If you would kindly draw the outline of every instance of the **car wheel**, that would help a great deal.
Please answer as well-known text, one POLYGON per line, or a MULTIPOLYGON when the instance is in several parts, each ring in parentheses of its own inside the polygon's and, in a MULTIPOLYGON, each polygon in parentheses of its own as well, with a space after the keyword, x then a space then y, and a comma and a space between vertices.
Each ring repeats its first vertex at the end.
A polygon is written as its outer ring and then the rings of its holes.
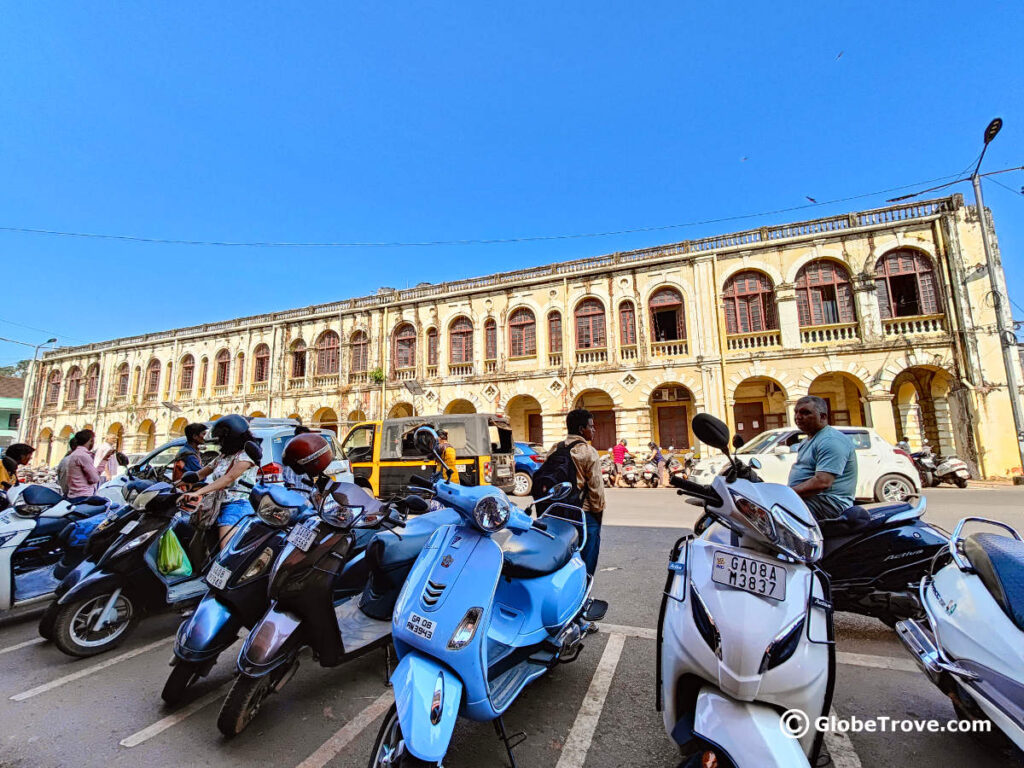
POLYGON ((532 488, 532 477, 525 472, 517 472, 514 477, 512 493, 517 496, 528 496, 532 488))
POLYGON ((916 491, 912 482, 904 476, 896 474, 887 474, 878 479, 875 486, 875 501, 892 503, 904 501, 916 491))

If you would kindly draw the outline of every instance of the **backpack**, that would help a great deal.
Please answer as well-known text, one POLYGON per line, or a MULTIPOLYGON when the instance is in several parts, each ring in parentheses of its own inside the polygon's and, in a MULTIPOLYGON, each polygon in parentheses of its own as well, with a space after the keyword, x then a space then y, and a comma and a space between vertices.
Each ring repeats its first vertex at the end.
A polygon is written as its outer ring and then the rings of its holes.
MULTIPOLYGON (((571 456, 571 447, 562 442, 547 457, 542 465, 533 475, 532 494, 535 498, 545 497, 556 484, 563 482, 570 482, 575 490, 569 496, 557 503, 570 504, 581 508, 584 500, 584 493, 579 487, 576 465, 571 456)), ((555 502, 547 501, 534 506, 538 517, 544 513, 555 502)))

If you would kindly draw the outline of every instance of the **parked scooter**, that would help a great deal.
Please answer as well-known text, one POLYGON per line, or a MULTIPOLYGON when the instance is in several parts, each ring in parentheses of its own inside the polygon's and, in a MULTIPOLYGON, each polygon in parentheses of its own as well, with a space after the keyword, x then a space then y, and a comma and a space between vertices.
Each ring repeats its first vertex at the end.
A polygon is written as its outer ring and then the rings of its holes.
POLYGON ((637 467, 633 456, 627 453, 624 458, 623 469, 622 467, 621 477, 624 483, 629 487, 636 487, 642 477, 637 467))
POLYGON ((602 479, 604 487, 611 487, 615 485, 616 480, 616 476, 614 463, 610 455, 604 455, 601 460, 601 467, 602 479))
POLYGON ((0 611, 41 602, 50 598, 60 582, 55 570, 81 557, 82 547, 71 549, 62 534, 69 525, 106 511, 106 499, 91 498, 74 505, 50 487, 38 485, 30 485, 20 489, 12 504, 6 493, 0 492, 0 611))
POLYGON ((1020 749, 1024 749, 1024 564, 1024 542, 1017 531, 1004 523, 977 517, 961 519, 949 542, 947 552, 936 560, 937 569, 920 584, 920 597, 927 617, 901 621, 896 626, 899 637, 932 682, 950 699, 959 720, 991 720, 993 733, 983 736, 987 742, 999 744, 997 729, 1020 749), (1001 529, 1000 533, 985 532, 963 536, 965 525, 974 522, 1001 529))
MULTIPOLYGON (((792 768, 815 764, 823 735, 811 728, 797 738, 784 734, 779 712, 800 709, 812 722, 829 711, 835 678, 834 640, 828 576, 816 564, 822 555, 823 539, 813 516, 793 490, 784 485, 756 482, 757 458, 744 466, 730 456, 730 472, 716 477, 710 487, 675 478, 673 484, 703 507, 717 525, 706 526, 703 534, 683 536, 672 550, 659 620, 657 668, 658 707, 669 735, 681 748, 687 768, 706 765, 792 768)), ((704 413, 694 417, 693 429, 699 440, 730 455, 728 426, 704 413)))
POLYGON ((966 488, 970 477, 970 473, 968 465, 962 460, 954 456, 940 457, 934 471, 934 483, 936 487, 945 481, 960 488, 966 488))
POLYGON ((659 487, 661 479, 659 470, 657 464, 650 458, 643 466, 640 471, 641 480, 648 488, 655 488, 659 487))
MULTIPOLYGON (((428 502, 416 494, 392 503, 379 502, 358 485, 337 483, 328 491, 336 505, 323 508, 290 531, 286 544, 273 564, 269 589, 270 607, 252 628, 238 656, 238 675, 222 707, 216 725, 226 737, 240 734, 256 716, 269 694, 281 691, 298 669, 300 653, 308 647, 322 667, 333 667, 389 643, 391 632, 391 612, 400 587, 420 550, 437 528, 458 519, 450 510, 428 513, 428 502), (364 552, 356 553, 358 525, 377 531, 364 552), (405 526, 399 536, 390 530, 405 526), (421 515, 407 521, 410 512, 421 515)), ((274 507, 293 508, 283 505, 285 491, 271 497, 274 507)))
MULTIPOLYGON (((400 661, 391 679, 396 701, 386 715, 373 747, 369 768, 439 766, 447 753, 458 716, 494 723, 513 766, 516 736, 508 737, 501 717, 527 684, 556 666, 576 659, 586 638, 607 610, 607 603, 590 599, 591 582, 579 553, 586 534, 582 511, 572 506, 553 504, 536 519, 511 504, 501 491, 491 486, 466 487, 435 480, 436 496, 459 513, 461 523, 441 528, 422 551, 399 596, 393 619, 394 646, 400 661)), ((437 435, 430 427, 420 427, 415 436, 423 452, 437 454, 437 435)), ((558 483, 544 502, 562 500, 572 491, 569 483, 558 483)))
POLYGON ((937 467, 936 457, 926 441, 921 451, 915 452, 910 454, 915 466, 919 473, 922 487, 927 488, 935 486, 935 474, 937 467))

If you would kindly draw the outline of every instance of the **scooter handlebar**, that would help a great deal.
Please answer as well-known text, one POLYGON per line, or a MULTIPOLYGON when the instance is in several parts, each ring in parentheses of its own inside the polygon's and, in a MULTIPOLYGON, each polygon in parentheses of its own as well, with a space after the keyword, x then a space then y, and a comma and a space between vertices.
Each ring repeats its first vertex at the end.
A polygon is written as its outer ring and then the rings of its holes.
POLYGON ((673 476, 670 480, 670 484, 677 488, 683 493, 702 499, 717 506, 722 505, 722 500, 718 493, 710 486, 698 484, 678 476, 673 476))

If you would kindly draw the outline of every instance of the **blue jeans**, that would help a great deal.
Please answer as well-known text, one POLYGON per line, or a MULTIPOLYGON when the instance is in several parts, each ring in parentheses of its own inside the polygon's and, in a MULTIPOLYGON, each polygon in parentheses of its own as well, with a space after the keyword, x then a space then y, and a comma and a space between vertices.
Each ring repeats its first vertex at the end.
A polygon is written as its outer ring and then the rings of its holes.
POLYGON ((253 513, 252 508, 248 501, 236 500, 224 504, 221 506, 216 522, 218 526, 231 526, 235 525, 245 516, 253 513))
POLYGON ((581 553, 588 574, 593 576, 596 570, 601 540, 601 522, 588 512, 584 512, 587 538, 586 543, 581 553))

